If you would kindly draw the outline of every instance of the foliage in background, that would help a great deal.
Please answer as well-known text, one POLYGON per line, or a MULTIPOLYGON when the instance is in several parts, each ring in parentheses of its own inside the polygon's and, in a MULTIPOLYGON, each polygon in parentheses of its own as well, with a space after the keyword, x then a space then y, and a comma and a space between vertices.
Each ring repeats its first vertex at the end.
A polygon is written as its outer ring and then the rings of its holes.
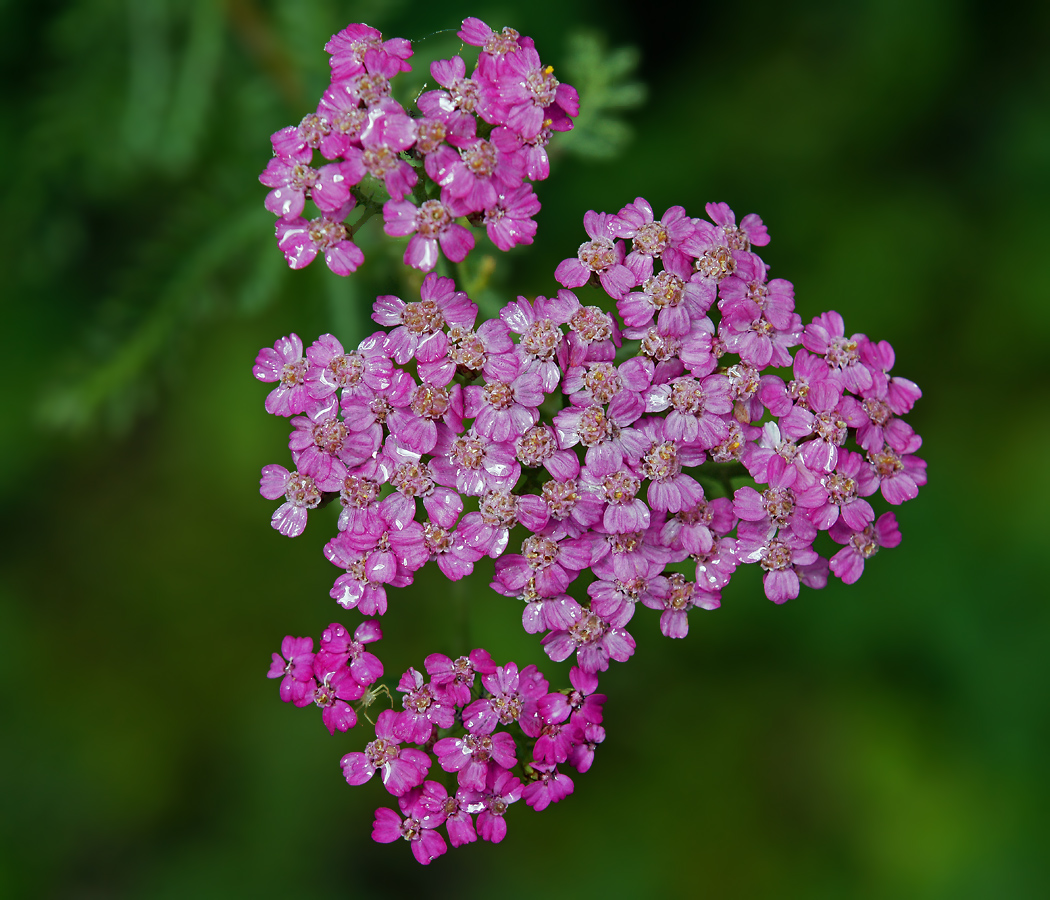
MULTIPOLYGON (((16 260, 38 303, 56 304, 68 320, 35 413, 48 430, 77 433, 99 426, 125 432, 141 409, 152 407, 175 384, 187 349, 216 318, 256 316, 274 302, 302 303, 303 281, 291 282, 272 235, 271 215, 261 207, 266 190, 254 178, 267 162, 265 136, 313 110, 309 83, 327 77, 327 55, 318 49, 319 37, 333 32, 334 4, 275 3, 269 9, 248 0, 175 4, 160 0, 136 0, 121 7, 110 0, 82 0, 42 29, 51 66, 18 118, 34 124, 19 145, 21 177, 9 202, 8 225, 39 236, 51 257, 43 268, 35 255, 16 260), (48 172, 77 173, 57 184, 48 172)), ((561 50, 569 73, 580 78, 585 115, 570 151, 580 156, 607 158, 621 152, 631 133, 623 121, 604 118, 607 110, 625 111, 641 103, 645 91, 630 79, 639 57, 630 47, 607 52, 597 34, 574 32, 561 50)), ((325 289, 343 293, 342 320, 366 318, 371 299, 358 309, 345 310, 347 296, 366 297, 371 284, 325 289)), ((423 84, 436 47, 434 40, 419 49, 412 74, 423 84)), ((368 279, 383 288, 381 275, 372 270, 368 279)))

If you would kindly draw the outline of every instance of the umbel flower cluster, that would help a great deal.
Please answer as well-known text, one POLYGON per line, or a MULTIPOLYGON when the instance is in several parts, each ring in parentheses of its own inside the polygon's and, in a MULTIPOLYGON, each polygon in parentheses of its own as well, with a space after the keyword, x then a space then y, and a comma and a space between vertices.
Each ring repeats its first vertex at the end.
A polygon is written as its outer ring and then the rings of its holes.
POLYGON ((533 242, 540 205, 529 182, 546 179, 550 173, 546 147, 553 132, 569 130, 580 106, 576 89, 555 79, 552 68, 542 64, 532 40, 507 27, 497 34, 478 19, 466 19, 458 36, 467 44, 481 48, 474 72, 468 77, 462 57, 435 61, 429 70, 440 88, 421 93, 416 102, 418 115, 410 116, 392 94, 394 76, 410 69, 411 43, 403 38, 383 41, 378 30, 359 24, 351 25, 328 41, 332 79, 313 114, 271 136, 275 155, 259 178, 270 190, 265 207, 280 217, 275 228, 279 246, 291 268, 302 268, 322 253, 332 271, 346 276, 363 264, 364 254, 352 239, 352 232, 380 208, 357 188, 368 178, 381 184, 389 198, 381 207, 386 234, 398 237, 411 236, 404 257, 405 264, 425 271, 433 270, 441 253, 456 263, 465 259, 476 243, 472 231, 455 221, 463 216, 471 224, 484 226, 491 241, 502 250, 533 242), (367 207, 354 227, 345 223, 359 201, 367 207), (308 197, 320 213, 310 220, 303 216, 308 197), (314 166, 315 155, 332 162, 314 166))
MULTIPOLYGON (((505 837, 504 812, 518 799, 538 811, 574 791, 568 769, 586 773, 604 736, 599 674, 634 654, 635 641, 628 629, 640 606, 658 613, 663 636, 685 638, 692 609, 714 610, 739 565, 758 565, 767 598, 780 604, 836 577, 853 584, 879 549, 896 547, 901 538, 893 511, 876 512, 874 504, 895 507, 915 497, 926 478, 920 438, 904 418, 921 394, 915 383, 894 374, 891 345, 848 331, 840 314, 827 311, 803 325, 790 282, 773 277, 758 252, 770 239, 758 215, 737 216, 725 203, 708 203, 704 219, 673 206, 658 218, 641 197, 614 213, 587 212, 583 221, 588 240, 557 267, 554 295, 511 299, 494 320, 478 322, 478 307, 450 278, 427 274, 417 297, 379 296, 372 317, 383 328, 349 349, 328 333, 307 347, 293 333, 258 353, 253 375, 272 385, 265 410, 291 420, 291 468, 275 463, 262 469, 261 494, 277 502, 272 527, 290 538, 302 534, 312 510, 339 500, 339 523, 323 554, 339 570, 330 597, 366 617, 353 633, 335 622, 323 633, 317 653, 311 638, 286 637, 269 670, 286 702, 319 706, 329 732, 348 731, 382 692, 383 665, 373 652, 392 593, 433 562, 449 580, 463 579, 486 556, 495 560, 494 591, 520 603, 522 624, 554 662, 571 661, 570 687, 555 691, 535 665, 498 664, 481 648, 454 659, 436 652, 400 677, 401 710, 386 709, 375 718, 375 739, 341 758, 347 783, 360 785, 377 774, 398 807, 377 809, 372 836, 378 841, 408 840, 418 861, 428 863, 452 845, 505 837), (584 305, 574 291, 588 284, 601 288, 601 305, 584 305)), ((479 106, 519 131, 549 127, 554 113, 521 93, 536 71, 531 40, 467 19, 460 37, 484 47, 478 84, 499 85, 479 106)), ((353 25, 329 43, 334 72, 370 75, 342 58, 402 65, 409 48, 353 25)))

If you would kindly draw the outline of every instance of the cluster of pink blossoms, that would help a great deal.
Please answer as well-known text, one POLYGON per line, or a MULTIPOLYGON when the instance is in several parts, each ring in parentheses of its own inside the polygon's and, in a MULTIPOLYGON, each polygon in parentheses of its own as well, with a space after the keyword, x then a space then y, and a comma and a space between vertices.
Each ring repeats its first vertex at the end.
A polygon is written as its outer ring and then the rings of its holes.
MULTIPOLYGON (((477 322, 478 306, 448 278, 427 274, 418 298, 378 297, 372 310, 380 329, 350 349, 328 333, 306 348, 295 333, 260 351, 252 374, 273 386, 264 408, 291 421, 291 469, 277 463, 263 467, 260 493, 279 504, 270 522, 284 536, 302 535, 312 510, 339 501, 338 524, 323 553, 339 571, 330 593, 339 605, 366 617, 352 633, 336 622, 323 632, 318 653, 311 638, 286 637, 269 671, 286 703, 319 707, 332 735, 358 726, 380 694, 392 698, 375 647, 391 589, 407 586, 428 562, 452 580, 463 579, 486 556, 495 560, 494 590, 521 603, 522 624, 554 661, 573 660, 569 687, 553 691, 535 665, 497 665, 484 649, 454 659, 435 652, 399 678, 402 710, 385 709, 374 718, 375 740, 341 758, 342 773, 352 786, 378 778, 398 804, 375 811, 375 841, 408 840, 418 862, 429 863, 451 846, 504 838, 506 809, 519 799, 539 811, 574 791, 567 769, 585 773, 605 736, 597 675, 634 654, 636 642, 627 629, 640 605, 654 611, 667 638, 686 637, 691 609, 715 609, 739 565, 758 564, 767 597, 780 604, 835 577, 853 584, 876 553, 901 542, 894 512, 877 514, 872 502, 900 506, 927 482, 920 438, 904 418, 921 394, 915 383, 894 374, 891 345, 847 332, 841 315, 827 311, 803 326, 790 282, 773 277, 756 251, 770 240, 759 216, 736 217, 727 204, 708 204, 706 220, 673 206, 659 218, 640 197, 616 213, 586 213, 587 241, 557 267, 555 296, 509 301, 496 320, 477 322), (598 305, 584 305, 573 291, 588 284, 604 292, 598 305)), ((382 207, 386 234, 410 238, 404 262, 428 272, 440 253, 458 263, 473 249, 474 237, 456 218, 484 227, 501 250, 532 241, 539 204, 528 184, 549 174, 545 147, 553 131, 570 129, 579 98, 541 64, 531 39, 466 18, 458 37, 481 50, 472 76, 459 56, 431 65, 440 88, 423 94, 412 117, 391 96, 390 79, 409 68, 410 42, 353 24, 328 42, 333 78, 315 114, 273 136, 275 155, 263 175, 281 249, 294 269, 323 253, 331 269, 345 276, 364 261, 344 220, 360 199, 379 210, 357 186, 371 175, 391 198, 382 207), (312 221, 302 217, 308 197, 321 211, 312 221), (313 167, 314 152, 333 162, 313 167)))
POLYGON ((363 264, 363 252, 353 241, 346 220, 362 196, 355 188, 370 175, 389 197, 382 207, 385 233, 398 237, 411 236, 403 258, 406 265, 430 272, 441 254, 460 263, 474 247, 474 233, 455 220, 465 216, 468 224, 485 227, 491 241, 502 250, 533 242, 540 205, 529 183, 549 177, 546 147, 553 132, 570 130, 580 102, 575 88, 559 82, 540 59, 532 40, 507 27, 496 33, 477 18, 467 18, 457 34, 466 44, 481 48, 474 72, 468 77, 462 57, 435 61, 429 69, 440 88, 421 94, 411 115, 391 95, 393 78, 410 69, 411 43, 401 37, 384 41, 379 30, 355 23, 332 37, 325 48, 330 55, 332 79, 315 112, 272 136, 274 155, 259 180, 271 189, 265 206, 279 217, 275 230, 279 246, 292 269, 303 267, 321 253, 332 271, 345 276, 363 264), (308 197, 320 213, 310 220, 303 216, 308 197), (314 165, 315 152, 330 162, 314 165))
MULTIPOLYGON (((302 533, 310 510, 339 498, 338 530, 323 552, 340 571, 330 594, 341 606, 375 617, 386 612, 389 588, 405 586, 430 561, 452 580, 466 577, 483 555, 496 559, 494 590, 523 603, 522 623, 555 662, 573 658, 576 693, 593 694, 599 672, 632 656, 636 641, 626 629, 639 605, 657 611, 664 636, 685 637, 690 609, 715 609, 738 565, 759 564, 767 597, 778 604, 798 596, 801 585, 823 588, 830 574, 853 584, 872 555, 901 541, 894 513, 877 516, 870 501, 878 494, 893 507, 915 497, 926 479, 920 438, 903 418, 921 394, 915 383, 890 373, 895 358, 890 344, 847 333, 841 315, 825 312, 803 327, 789 281, 768 278, 768 267, 753 249, 769 243, 766 228, 755 214, 737 221, 726 204, 708 204, 708 220, 691 218, 678 206, 657 217, 641 197, 615 214, 587 213, 588 241, 557 269, 557 295, 509 301, 498 319, 477 324, 477 306, 447 278, 427 275, 418 300, 377 297, 372 318, 384 327, 349 351, 328 334, 306 349, 294 334, 259 352, 254 375, 275 385, 265 409, 291 419, 292 468, 265 466, 260 491, 280 504, 271 524, 289 537, 302 533), (582 304, 571 289, 600 284, 617 313, 582 304), (842 549, 825 557, 813 545, 822 531, 842 549), (730 477, 754 481, 732 491, 730 477)), ((413 669, 401 679, 405 712, 379 718, 376 742, 343 760, 351 784, 379 769, 402 810, 377 813, 375 839, 408 838, 421 862, 446 846, 432 828, 444 823, 453 844, 473 839, 468 815, 522 797, 538 808, 569 793, 572 783, 555 767, 585 761, 601 737, 600 719, 573 718, 533 667, 497 669, 481 651, 455 664, 482 674, 481 687, 449 696, 428 658, 429 686, 413 669), (511 777, 517 759, 511 734, 491 736, 497 716, 477 711, 503 708, 510 690, 521 736, 561 734, 556 754, 536 739, 532 762, 511 777), (426 779, 429 751, 459 780, 455 797, 426 779), (397 753, 397 740, 419 744, 403 763, 385 769, 375 761, 397 753)), ((301 677, 320 705, 328 704, 334 682, 317 663, 301 677)), ((297 703, 295 661, 287 651, 270 675, 287 673, 285 693, 297 703)), ((482 836, 502 835, 502 827, 478 819, 482 836)), ((344 698, 365 686, 350 674, 344 698)))
MULTIPOLYGON (((455 660, 436 652, 424 660, 428 679, 412 667, 401 678, 396 689, 404 694, 401 713, 385 708, 375 720, 375 738, 360 752, 348 752, 339 763, 349 785, 362 785, 378 774, 383 787, 396 799, 400 813, 387 807, 376 810, 372 836, 377 842, 408 841, 417 860, 425 865, 448 850, 438 829, 443 826, 453 848, 481 839, 498 843, 506 835, 505 811, 519 799, 538 812, 574 791, 573 781, 557 767, 567 765, 582 773, 590 769, 596 745, 605 739, 601 724, 604 695, 594 693, 598 679, 575 667, 570 674, 572 690, 552 693, 544 676, 532 664, 520 670, 513 662, 498 667, 487 651, 479 649, 455 660), (427 778, 436 761, 447 783, 427 778), (530 756, 518 759, 519 744, 530 756)), ((377 621, 365 620, 351 637, 341 625, 333 624, 322 634, 320 653, 313 653, 313 639, 285 637, 280 654, 274 653, 269 678, 281 678, 281 698, 302 707, 314 703, 323 709, 323 721, 332 733, 355 726, 356 714, 346 701, 363 698, 363 708, 373 701, 366 688, 382 675, 382 663, 364 647, 382 636, 377 621)))

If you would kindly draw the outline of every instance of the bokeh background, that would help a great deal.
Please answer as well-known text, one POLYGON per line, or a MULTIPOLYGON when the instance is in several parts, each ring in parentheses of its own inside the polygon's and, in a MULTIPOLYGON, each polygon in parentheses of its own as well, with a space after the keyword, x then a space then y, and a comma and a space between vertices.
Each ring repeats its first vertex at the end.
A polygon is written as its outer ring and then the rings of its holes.
MULTIPOLYGON (((320 0, 74 0, 32 4, 0 2, 4 365, 0 584, 0 897, 380 897, 495 892, 506 898, 717 896, 723 898, 1035 898, 1050 895, 1047 861, 1050 729, 1047 578, 1050 173, 1049 6, 924 0, 700 2, 673 17, 659 6, 579 0, 471 4, 320 0), (372 810, 387 797, 376 783, 350 790, 337 764, 362 738, 327 735, 316 712, 283 705, 265 671, 284 634, 316 635, 342 612, 326 595, 336 571, 320 556, 331 526, 320 517, 294 542, 269 529, 270 504, 256 492, 260 466, 285 459, 286 428, 261 409, 266 390, 250 376, 255 353, 283 334, 333 331, 349 344, 365 334, 371 297, 393 290, 378 244, 359 276, 341 281, 317 264, 292 274, 279 257, 257 176, 269 156, 268 134, 309 112, 327 81, 326 38, 353 20, 417 41, 471 15, 530 34, 560 76, 580 86, 586 116, 544 185, 537 243, 500 259, 503 295, 551 293, 555 264, 576 250, 586 209, 615 210, 641 194, 659 211, 678 203, 697 216, 712 199, 764 216, 774 240, 762 255, 794 285, 803 320, 834 307, 850 328, 895 344, 897 369, 925 391, 910 420, 923 435, 930 484, 898 513, 905 541, 877 557, 852 589, 836 583, 777 608, 764 599, 756 572, 740 572, 716 613, 694 613, 688 640, 666 641, 644 609, 632 624, 639 650, 604 676, 608 738, 574 796, 541 814, 515 807, 504 844, 462 847, 423 870, 403 844, 377 845, 369 837, 372 810)), ((470 640, 502 659, 543 662, 537 641, 521 632, 518 605, 489 591, 484 573, 461 589, 430 575, 396 598, 384 623, 383 659, 394 676, 432 651, 463 652, 455 603, 467 602, 470 640)), ((457 49, 439 34, 418 45, 416 62, 457 49)))

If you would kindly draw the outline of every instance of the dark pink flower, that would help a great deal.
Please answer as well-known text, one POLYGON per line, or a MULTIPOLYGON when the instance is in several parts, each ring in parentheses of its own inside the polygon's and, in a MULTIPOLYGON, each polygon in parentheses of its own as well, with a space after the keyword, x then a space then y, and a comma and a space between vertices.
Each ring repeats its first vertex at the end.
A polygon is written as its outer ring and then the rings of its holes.
POLYGON ((368 744, 364 752, 352 752, 343 756, 340 762, 346 781, 352 785, 360 785, 371 779, 378 771, 385 787, 393 795, 399 797, 422 783, 431 765, 431 759, 425 752, 411 748, 402 748, 394 727, 399 714, 389 709, 381 712, 376 722, 376 739, 368 744))
POLYGON ((397 690, 404 693, 403 702, 404 711, 398 714, 394 726, 395 732, 400 739, 418 744, 424 744, 432 738, 435 728, 449 728, 455 723, 455 709, 444 700, 444 694, 437 695, 434 688, 424 680, 421 674, 413 668, 409 668, 398 682, 397 690))
POLYGON ((311 702, 314 688, 313 667, 314 658, 312 637, 298 638, 289 635, 283 639, 280 654, 276 653, 272 654, 272 661, 267 678, 283 678, 280 687, 280 696, 283 702, 293 702, 298 706, 304 706, 311 702))
POLYGON ((573 792, 574 784, 568 776, 558 772, 556 766, 548 766, 534 763, 532 768, 537 771, 538 779, 525 786, 522 792, 522 798, 526 804, 538 812, 544 810, 551 804, 559 801, 573 792))
POLYGON ((309 221, 301 217, 279 219, 276 224, 276 233, 279 247, 291 268, 298 269, 308 265, 319 253, 323 253, 326 263, 333 272, 340 275, 347 275, 356 270, 364 261, 363 252, 350 239, 343 221, 356 204, 352 195, 344 206, 330 215, 326 214, 309 221))
POLYGON ((286 501, 272 514, 271 523, 273 528, 288 537, 298 537, 306 527, 307 511, 318 507, 322 499, 322 492, 309 475, 291 472, 276 463, 263 468, 260 483, 260 492, 266 499, 275 500, 283 495, 286 501))
POLYGON ((406 199, 399 202, 390 199, 383 207, 384 227, 386 233, 396 237, 412 236, 404 253, 404 264, 428 272, 434 269, 439 259, 438 252, 439 248, 450 261, 462 262, 473 248, 475 244, 474 236, 468 229, 454 221, 455 214, 442 200, 428 200, 418 207, 411 201, 406 199))
POLYGON ((587 283, 593 275, 598 278, 607 294, 617 300, 623 299, 638 280, 635 274, 624 264, 625 254, 623 242, 616 239, 615 217, 609 214, 590 211, 584 217, 585 229, 591 240, 580 245, 577 258, 565 260, 556 268, 555 279, 566 288, 580 287, 587 283))
POLYGON ((306 383, 308 365, 303 354, 302 340, 294 333, 277 340, 273 347, 260 350, 252 370, 254 377, 263 382, 278 382, 277 386, 267 397, 265 404, 266 411, 274 415, 289 416, 304 412, 310 399, 306 383))
POLYGON ((461 738, 449 737, 436 741, 434 751, 442 768, 448 772, 456 772, 460 786, 468 790, 484 791, 489 767, 494 764, 506 769, 512 768, 516 763, 514 739, 507 732, 499 732, 494 734, 468 734, 461 738))
POLYGON ((901 537, 895 516, 892 512, 886 512, 877 521, 853 532, 843 520, 837 523, 831 528, 830 535, 838 543, 847 545, 830 559, 830 570, 846 584, 853 584, 862 576, 865 562, 883 547, 892 548, 899 545, 901 537))
POLYGON ((410 41, 402 38, 395 38, 383 41, 380 31, 363 24, 351 24, 333 36, 325 45, 325 49, 331 56, 332 80, 345 79, 373 66, 378 70, 389 71, 391 75, 401 71, 411 71, 411 66, 407 61, 413 54, 410 41))
POLYGON ((411 843, 413 855, 419 863, 426 865, 447 851, 447 847, 442 837, 435 830, 441 823, 437 817, 425 815, 421 818, 414 815, 407 816, 404 820, 392 810, 385 808, 376 809, 372 835, 375 842, 390 843, 401 838, 411 843))

